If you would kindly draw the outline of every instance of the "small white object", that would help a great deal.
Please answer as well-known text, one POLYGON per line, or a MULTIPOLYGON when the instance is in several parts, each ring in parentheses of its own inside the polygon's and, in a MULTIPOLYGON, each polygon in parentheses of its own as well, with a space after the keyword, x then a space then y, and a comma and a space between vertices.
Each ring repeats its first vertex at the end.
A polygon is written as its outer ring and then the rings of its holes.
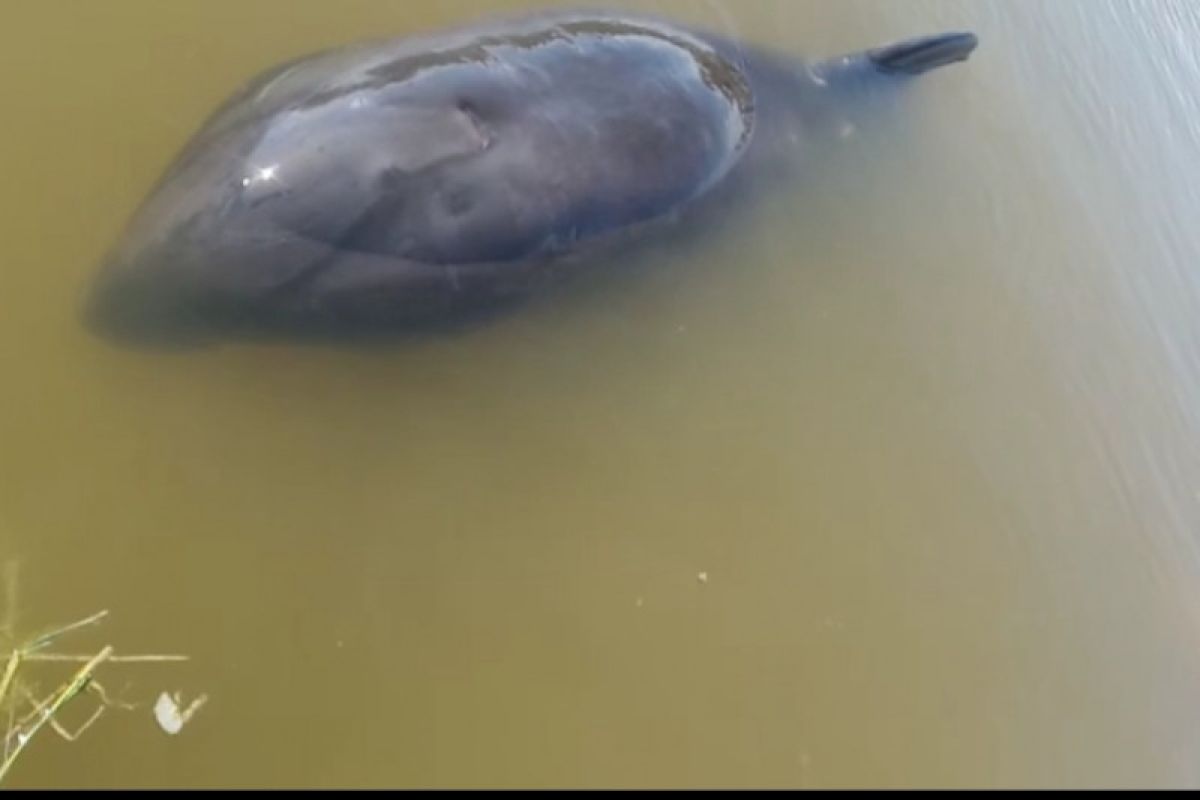
POLYGON ((173 696, 163 691, 157 699, 154 709, 156 721, 165 732, 171 735, 177 734, 182 728, 207 701, 207 695, 201 695, 185 709, 183 708, 180 693, 176 692, 173 696))
POLYGON ((708 573, 705 571, 703 571, 698 574, 697 578, 700 583, 707 583, 709 579, 708 573))

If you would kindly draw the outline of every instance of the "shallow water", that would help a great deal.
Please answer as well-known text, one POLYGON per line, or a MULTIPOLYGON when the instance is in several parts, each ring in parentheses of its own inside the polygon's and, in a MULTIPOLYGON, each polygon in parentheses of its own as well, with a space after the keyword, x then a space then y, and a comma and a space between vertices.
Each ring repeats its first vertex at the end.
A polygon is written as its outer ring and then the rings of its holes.
POLYGON ((1189 2, 1104 0, 625 2, 783 49, 823 56, 942 28, 972 28, 983 42, 970 64, 929 77, 880 128, 861 131, 805 182, 699 244, 654 255, 655 267, 465 336, 376 351, 247 344, 181 354, 132 351, 96 339, 78 324, 77 303, 98 258, 181 141, 244 78, 284 58, 358 38, 418 31, 529 3, 480 2, 47 0, 6 9, 0 142, 4 390, 0 400, 0 554, 22 562, 22 623, 31 630, 109 608, 111 620, 75 646, 189 653, 188 664, 110 666, 102 682, 144 703, 165 689, 211 700, 176 738, 159 731, 148 709, 107 714, 76 743, 37 740, 12 776, 19 786, 912 786, 1191 787, 1200 784, 1200 356, 1196 166, 1200 167, 1200 8, 1189 2))

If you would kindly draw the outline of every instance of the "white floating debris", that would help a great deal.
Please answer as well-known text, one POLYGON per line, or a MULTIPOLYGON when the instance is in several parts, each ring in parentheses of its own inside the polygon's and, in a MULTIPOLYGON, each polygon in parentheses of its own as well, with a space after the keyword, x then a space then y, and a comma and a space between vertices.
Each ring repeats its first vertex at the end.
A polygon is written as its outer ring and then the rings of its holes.
POLYGON ((178 691, 173 696, 163 691, 157 700, 154 709, 155 718, 162 729, 167 733, 173 735, 178 733, 182 728, 207 701, 207 695, 201 695, 190 704, 186 709, 182 708, 182 702, 178 691))
POLYGON ((709 575, 705 570, 697 574, 697 580, 701 583, 707 583, 709 579, 709 575))

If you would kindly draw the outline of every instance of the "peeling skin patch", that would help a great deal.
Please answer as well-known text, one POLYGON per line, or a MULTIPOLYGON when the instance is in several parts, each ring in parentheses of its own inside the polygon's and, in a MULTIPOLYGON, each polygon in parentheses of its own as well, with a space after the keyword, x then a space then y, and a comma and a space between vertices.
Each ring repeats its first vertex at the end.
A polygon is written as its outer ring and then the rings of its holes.
POLYGON ((743 102, 745 111, 752 105, 750 90, 741 74, 712 48, 698 40, 660 30, 650 26, 619 21, 582 20, 551 25, 530 33, 516 33, 506 36, 482 37, 468 45, 459 48, 442 50, 394 61, 372 69, 368 74, 373 78, 382 78, 384 82, 403 81, 424 70, 456 64, 487 63, 493 60, 494 51, 503 48, 535 49, 556 43, 577 44, 580 40, 636 37, 656 39, 688 51, 700 66, 709 85, 722 90, 731 100, 743 102))
POLYGON ((611 40, 635 38, 660 43, 684 52, 692 59, 705 85, 722 94, 736 107, 743 122, 742 140, 750 135, 755 107, 753 91, 744 73, 713 48, 701 41, 677 32, 669 32, 652 26, 619 21, 579 20, 550 25, 533 31, 481 37, 461 46, 407 55, 370 68, 360 82, 351 86, 336 86, 310 95, 303 105, 316 107, 348 90, 377 88, 411 80, 425 73, 441 69, 474 65, 493 66, 503 63, 505 50, 534 50, 559 45, 585 47, 611 40))

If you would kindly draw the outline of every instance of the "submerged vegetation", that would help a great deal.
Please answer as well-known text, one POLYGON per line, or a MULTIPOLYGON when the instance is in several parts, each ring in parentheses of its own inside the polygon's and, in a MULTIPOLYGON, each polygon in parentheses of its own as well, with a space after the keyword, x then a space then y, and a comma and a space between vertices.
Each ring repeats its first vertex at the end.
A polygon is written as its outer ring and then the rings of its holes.
MULTIPOLYGON (((94 652, 74 653, 59 651, 58 647, 73 634, 99 626, 108 616, 107 610, 31 635, 22 635, 17 628, 18 594, 18 569, 15 562, 6 563, 2 576, 3 605, 0 609, 0 728, 3 732, 0 750, 0 785, 4 784, 14 765, 26 750, 49 731, 71 742, 76 740, 110 710, 135 710, 140 706, 115 698, 98 679, 101 669, 128 663, 166 663, 186 661, 188 656, 163 654, 118 654, 112 645, 106 645, 94 652), (62 719, 62 711, 68 707, 84 707, 82 720, 69 727, 62 719), (47 679, 54 688, 47 692, 38 689, 39 682, 47 679)), ((187 709, 181 709, 177 699, 163 692, 154 708, 155 717, 166 733, 176 733, 207 699, 203 695, 187 709)))

